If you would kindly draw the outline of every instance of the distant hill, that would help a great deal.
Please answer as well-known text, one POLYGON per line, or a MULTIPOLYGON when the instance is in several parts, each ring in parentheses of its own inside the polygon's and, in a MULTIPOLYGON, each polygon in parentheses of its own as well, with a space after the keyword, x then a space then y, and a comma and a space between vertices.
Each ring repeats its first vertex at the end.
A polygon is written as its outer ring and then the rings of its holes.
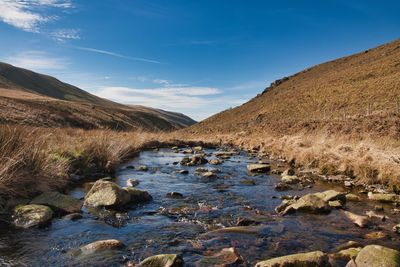
POLYGON ((345 57, 315 66, 288 77, 275 81, 260 94, 248 102, 238 107, 221 112, 187 129, 188 132, 197 133, 225 133, 265 131, 281 135, 294 134, 300 131, 314 131, 323 129, 328 132, 335 133, 366 133, 378 136, 388 136, 400 138, 399 114, 400 110, 400 40, 399 40, 350 56, 345 57))
POLYGON ((11 123, 38 126, 57 127, 65 126, 92 129, 98 128, 129 129, 139 129, 155 131, 160 130, 173 130, 186 127, 196 122, 183 114, 139 106, 129 106, 116 103, 93 95, 75 86, 60 81, 56 78, 0 62, 0 123, 11 123))

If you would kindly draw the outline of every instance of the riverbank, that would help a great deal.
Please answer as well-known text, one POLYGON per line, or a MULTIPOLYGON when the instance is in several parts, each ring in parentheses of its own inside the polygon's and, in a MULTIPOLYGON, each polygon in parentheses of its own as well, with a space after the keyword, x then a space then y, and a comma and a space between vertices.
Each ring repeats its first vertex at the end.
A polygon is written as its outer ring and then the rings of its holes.
POLYGON ((139 152, 152 147, 170 145, 193 145, 206 143, 211 146, 225 145, 234 146, 254 153, 267 159, 280 159, 289 162, 298 169, 312 171, 317 174, 328 177, 342 175, 351 178, 353 184, 358 186, 381 185, 388 191, 398 192, 400 181, 400 144, 396 140, 390 139, 373 140, 367 137, 363 138, 352 138, 348 136, 337 137, 320 134, 304 134, 276 137, 267 134, 255 133, 246 134, 242 133, 223 135, 218 134, 208 135, 193 134, 182 131, 169 133, 123 132, 99 130, 81 130, 65 128, 61 129, 38 128, 15 126, 0 126, 0 190, 2 198, 17 198, 31 197, 43 192, 55 190, 62 191, 76 180, 102 178, 106 176, 112 176, 117 166, 125 160, 132 158, 139 152))
POLYGON ((182 140, 194 142, 204 140, 216 144, 234 146, 249 151, 254 151, 262 156, 272 159, 284 159, 293 164, 297 168, 308 170, 313 170, 319 174, 328 176, 343 175, 350 177, 356 185, 365 186, 378 184, 386 187, 390 191, 400 193, 400 140, 392 137, 373 138, 367 135, 329 134, 325 132, 300 132, 288 135, 257 131, 247 131, 224 134, 213 133, 207 134, 194 132, 185 129, 175 133, 174 137, 182 140))
MULTIPOLYGON (((251 266, 270 266, 278 262, 284 265, 296 260, 315 266, 344 266, 353 259, 357 264, 366 260, 369 266, 373 266, 371 260, 381 264, 383 259, 379 253, 370 258, 364 257, 378 251, 387 252, 394 257, 385 257, 393 266, 397 266, 399 252, 395 251, 399 240, 397 228, 399 211, 395 203, 382 203, 354 187, 346 188, 339 184, 327 183, 310 174, 290 168, 290 163, 279 159, 271 160, 257 156, 257 152, 247 152, 227 147, 220 147, 212 149, 182 145, 167 148, 155 147, 146 151, 118 166, 115 177, 77 184, 63 195, 51 193, 44 194, 15 209, 9 225, 2 226, 0 233, 0 257, 7 263, 34 265, 52 264, 58 266, 68 261, 71 265, 100 266, 137 266, 165 266, 164 261, 178 262, 174 266, 211 266, 216 265, 251 266), (32 214, 39 215, 28 221, 22 219, 32 214), (283 183, 286 187, 276 186, 283 183)), ((376 198, 380 194, 370 194, 376 198)))

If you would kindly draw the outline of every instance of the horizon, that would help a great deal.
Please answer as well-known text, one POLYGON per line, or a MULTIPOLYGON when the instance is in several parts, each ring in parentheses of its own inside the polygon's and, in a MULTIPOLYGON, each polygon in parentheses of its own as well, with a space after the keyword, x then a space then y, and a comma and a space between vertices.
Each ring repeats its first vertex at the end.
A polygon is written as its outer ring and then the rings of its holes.
POLYGON ((282 3, 267 3, 257 0, 250 5, 236 1, 204 1, 200 3, 173 1, 166 3, 162 1, 128 3, 124 5, 122 1, 104 1, 88 5, 86 1, 56 0, 22 1, 0 0, 0 32, 8 38, 1 43, 0 61, 50 75, 96 95, 121 103, 147 106, 185 114, 198 121, 228 108, 240 105, 260 93, 273 81, 293 74, 311 66, 365 50, 398 39, 400 18, 396 15, 400 4, 394 1, 385 1, 386 5, 367 1, 332 1, 321 3, 286 1, 282 3))

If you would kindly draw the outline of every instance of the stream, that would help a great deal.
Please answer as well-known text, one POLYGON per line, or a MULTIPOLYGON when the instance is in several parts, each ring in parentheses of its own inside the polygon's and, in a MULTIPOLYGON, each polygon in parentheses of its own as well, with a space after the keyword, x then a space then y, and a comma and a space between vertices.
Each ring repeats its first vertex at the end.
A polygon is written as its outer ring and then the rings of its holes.
MULTIPOLYGON (((209 169, 217 168, 221 171, 213 178, 206 178, 195 174, 196 166, 182 166, 176 163, 187 155, 180 153, 174 153, 171 149, 163 148, 156 151, 144 151, 136 158, 120 166, 113 181, 122 186, 126 186, 127 180, 133 178, 141 181, 136 188, 148 191, 153 197, 152 201, 138 205, 130 206, 128 210, 116 212, 83 208, 83 218, 75 221, 55 218, 50 226, 42 229, 17 229, 0 223, 0 266, 123 266, 130 261, 136 263, 152 255, 164 253, 176 253, 182 255, 186 266, 195 266, 205 256, 217 253, 225 248, 235 247, 244 260, 239 266, 253 266, 258 261, 288 254, 318 250, 330 253, 335 251, 336 247, 351 240, 365 245, 371 243, 396 248, 400 245, 399 236, 392 232, 391 227, 399 221, 399 215, 390 213, 394 206, 388 204, 383 206, 389 219, 372 229, 359 228, 346 218, 341 210, 334 210, 327 215, 307 214, 296 214, 279 217, 274 210, 282 201, 281 196, 288 195, 304 195, 308 193, 334 189, 340 191, 349 190, 339 186, 317 181, 312 187, 301 190, 276 191, 274 187, 280 180, 280 176, 263 174, 252 175, 247 172, 246 165, 260 160, 243 152, 223 161, 221 165, 201 165, 209 169), (116 239, 121 241, 127 246, 120 250, 105 251, 87 256, 74 256, 73 251, 86 244, 103 239, 116 239), (248 227, 248 231, 225 232, 216 230, 236 225, 243 218, 257 223, 248 227), (367 239, 365 235, 374 231, 381 231, 385 233, 385 237, 377 239, 367 239), (148 165, 149 171, 140 171, 127 166, 148 165), (165 196, 170 192, 180 192, 183 198, 172 198, 165 196), (179 174, 176 170, 188 170, 189 174, 179 174)), ((365 215, 366 211, 373 210, 377 203, 366 200, 366 195, 360 195, 364 201, 346 203, 346 209, 357 214, 365 215)), ((83 198, 87 190, 83 184, 68 193, 77 198, 83 198)), ((215 149, 204 149, 208 159, 214 159, 215 149)))

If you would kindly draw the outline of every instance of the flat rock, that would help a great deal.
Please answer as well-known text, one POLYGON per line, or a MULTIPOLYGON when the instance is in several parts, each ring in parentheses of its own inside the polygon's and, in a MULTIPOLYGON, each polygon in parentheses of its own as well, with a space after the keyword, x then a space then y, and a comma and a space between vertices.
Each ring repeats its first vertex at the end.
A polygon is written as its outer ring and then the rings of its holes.
POLYGON ((285 256, 275 258, 259 262, 254 266, 259 267, 321 267, 330 266, 328 255, 320 251, 315 251, 313 252, 293 254, 285 256))
POLYGON ((40 227, 48 225, 51 221, 53 216, 53 211, 48 207, 43 205, 33 204, 27 205, 21 205, 14 208, 12 216, 13 223, 16 227, 27 228, 36 227, 40 227))
POLYGON ((377 245, 367 245, 359 252, 355 260, 356 266, 361 267, 396 267, 400 266, 400 252, 396 250, 389 248, 377 245))
POLYGON ((271 167, 270 165, 266 164, 249 164, 247 165, 247 169, 249 172, 256 173, 266 173, 270 171, 271 167))
POLYGON ((83 246, 79 249, 81 254, 90 254, 106 250, 111 250, 120 249, 124 247, 124 245, 121 241, 113 239, 108 239, 110 240, 102 240, 91 243, 84 246, 83 246))
POLYGON ((361 201, 361 197, 360 197, 357 195, 350 193, 348 194, 346 194, 346 201, 358 202, 361 201))
POLYGON ((33 204, 43 205, 51 207, 53 210, 58 211, 62 213, 76 213, 81 211, 82 203, 81 201, 70 196, 66 195, 56 192, 45 192, 40 195, 34 198, 30 203, 33 204))
POLYGON ((144 267, 181 267, 185 264, 181 256, 176 254, 159 254, 161 255, 157 255, 149 257, 140 262, 139 266, 144 267))
POLYGON ((213 255, 204 257, 195 264, 195 265, 200 267, 203 266, 230 266, 234 265, 234 266, 243 262, 243 260, 235 248, 231 247, 232 248, 225 248, 223 249, 219 252, 213 255))
POLYGON ((365 228, 369 226, 370 224, 370 222, 367 216, 364 216, 358 215, 354 213, 348 211, 344 211, 344 213, 348 219, 349 219, 356 225, 362 228, 365 228))
POLYGON ((376 193, 368 192, 368 198, 371 200, 386 203, 400 203, 400 195, 395 194, 383 193, 376 193))
POLYGON ((296 212, 317 213, 329 213, 331 210, 330 206, 328 205, 327 201, 325 201, 321 198, 314 194, 307 194, 292 204, 285 208, 283 212, 280 214, 284 215, 296 212))
POLYGON ((300 182, 300 179, 295 175, 282 175, 281 178, 281 182, 288 184, 296 184, 300 182))

